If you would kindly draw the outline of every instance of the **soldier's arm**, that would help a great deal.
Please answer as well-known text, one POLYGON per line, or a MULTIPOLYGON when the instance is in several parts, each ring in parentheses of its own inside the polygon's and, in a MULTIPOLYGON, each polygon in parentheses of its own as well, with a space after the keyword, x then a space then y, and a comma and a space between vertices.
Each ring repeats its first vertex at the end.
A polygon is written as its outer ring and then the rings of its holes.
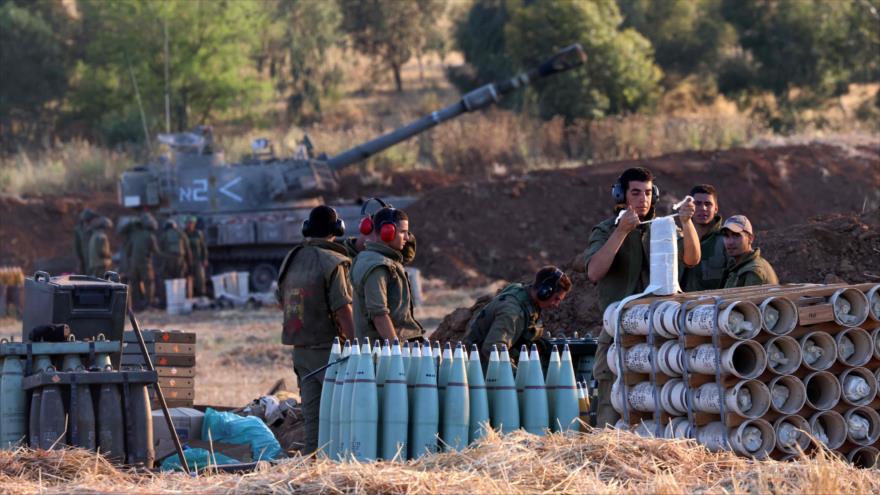
POLYGON ((622 228, 613 228, 608 230, 600 224, 593 228, 590 235, 588 248, 583 257, 585 262, 587 275, 591 282, 598 283, 608 272, 620 248, 629 232, 622 228))
POLYGON ((517 304, 503 304, 495 311, 494 318, 487 333, 486 338, 481 348, 481 352, 488 357, 491 353, 493 344, 500 349, 502 344, 506 345, 508 349, 512 348, 513 343, 517 341, 524 329, 524 322, 522 318, 522 311, 517 304))
POLYGON ((101 256, 106 259, 112 258, 112 254, 110 249, 109 238, 105 235, 102 240, 101 252, 101 256))
POLYGON ((701 255, 701 246, 698 234, 693 223, 692 218, 694 208, 693 201, 689 201, 682 206, 680 210, 679 219, 682 228, 683 244, 683 262, 688 267, 693 267, 700 263, 701 255))
POLYGON ((350 340, 354 338, 354 325, 352 307, 352 293, 345 265, 340 265, 331 276, 329 284, 329 300, 330 309, 333 313, 342 338, 350 340))
POLYGON ((387 300, 387 278, 389 274, 388 270, 382 266, 374 270, 367 278, 364 284, 365 304, 365 308, 368 316, 372 321, 382 338, 392 340, 397 338, 397 334, 390 316, 390 311, 387 300))

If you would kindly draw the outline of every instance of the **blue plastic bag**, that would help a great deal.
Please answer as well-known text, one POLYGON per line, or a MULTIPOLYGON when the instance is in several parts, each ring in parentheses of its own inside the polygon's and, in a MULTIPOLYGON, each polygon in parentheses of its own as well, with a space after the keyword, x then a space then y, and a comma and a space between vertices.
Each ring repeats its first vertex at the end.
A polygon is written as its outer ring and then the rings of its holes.
POLYGON ((257 417, 242 417, 230 412, 221 412, 208 408, 203 419, 201 436, 202 440, 208 440, 210 430, 210 439, 215 442, 234 444, 250 444, 253 461, 264 460, 272 460, 278 457, 281 452, 281 447, 274 435, 261 419, 257 417))
MULTIPOLYGON (((209 465, 237 464, 239 461, 219 453, 211 454, 207 449, 185 447, 184 455, 191 470, 205 469, 209 465)), ((183 471, 178 454, 173 454, 162 461, 161 468, 162 471, 183 471)))

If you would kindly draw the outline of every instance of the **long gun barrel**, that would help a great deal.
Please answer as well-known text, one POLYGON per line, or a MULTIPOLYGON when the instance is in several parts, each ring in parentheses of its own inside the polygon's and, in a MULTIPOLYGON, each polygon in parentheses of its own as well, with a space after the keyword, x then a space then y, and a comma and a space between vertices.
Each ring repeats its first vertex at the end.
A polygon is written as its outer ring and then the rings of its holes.
POLYGON ((505 95, 536 80, 577 67, 586 61, 586 55, 579 44, 573 44, 561 50, 548 60, 538 66, 509 79, 494 83, 487 84, 464 95, 459 102, 425 116, 403 127, 346 151, 329 159, 328 164, 332 170, 338 171, 354 163, 365 159, 394 145, 429 129, 445 121, 456 117, 464 113, 476 111, 498 102, 505 95))

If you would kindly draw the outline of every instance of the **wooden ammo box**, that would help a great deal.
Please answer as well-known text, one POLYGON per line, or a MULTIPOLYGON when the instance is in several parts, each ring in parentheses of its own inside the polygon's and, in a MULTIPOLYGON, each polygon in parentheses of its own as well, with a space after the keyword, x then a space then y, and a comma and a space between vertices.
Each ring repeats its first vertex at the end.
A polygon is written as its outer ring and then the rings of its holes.
MULTIPOLYGON (((142 332, 146 347, 159 378, 159 382, 169 407, 188 407, 193 405, 195 392, 196 334, 191 332, 171 331, 148 329, 142 332)), ((124 337, 121 367, 129 369, 139 369, 146 366, 134 332, 125 332, 124 337)), ((149 389, 152 409, 160 408, 154 390, 149 389)))

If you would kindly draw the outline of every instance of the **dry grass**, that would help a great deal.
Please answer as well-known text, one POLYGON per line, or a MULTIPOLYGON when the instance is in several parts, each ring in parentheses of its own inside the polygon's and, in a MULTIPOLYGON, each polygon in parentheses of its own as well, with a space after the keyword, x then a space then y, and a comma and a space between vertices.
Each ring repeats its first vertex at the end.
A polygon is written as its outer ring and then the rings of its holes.
POLYGON ((340 464, 297 456, 244 475, 206 474, 191 478, 181 474, 151 474, 113 468, 97 456, 81 451, 49 452, 21 451, 0 453, 0 489, 5 493, 111 492, 140 493, 351 493, 603 493, 614 494, 669 493, 786 493, 853 494, 880 493, 880 471, 859 469, 823 452, 791 462, 751 461, 726 453, 711 453, 689 441, 645 439, 626 432, 604 431, 566 436, 558 434, 540 438, 520 431, 502 438, 495 434, 459 453, 441 453, 403 464, 386 462, 340 464))

